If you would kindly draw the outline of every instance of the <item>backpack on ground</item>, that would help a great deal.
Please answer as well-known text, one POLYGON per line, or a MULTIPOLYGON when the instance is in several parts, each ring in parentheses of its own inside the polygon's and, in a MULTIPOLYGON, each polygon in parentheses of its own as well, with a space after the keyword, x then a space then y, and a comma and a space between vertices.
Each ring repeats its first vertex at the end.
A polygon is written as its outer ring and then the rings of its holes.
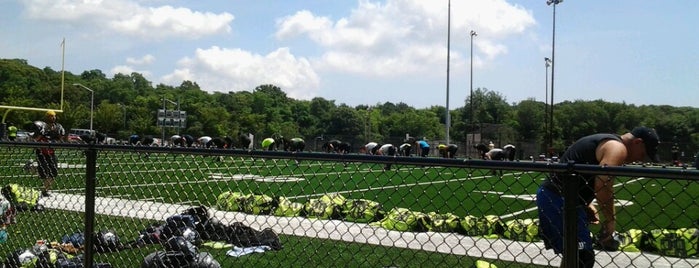
POLYGON ((219 210, 230 211, 242 211, 245 198, 246 195, 241 192, 227 191, 222 193, 217 197, 216 206, 219 210))
POLYGON ((8 199, 17 211, 23 211, 37 209, 38 200, 39 200, 41 193, 40 191, 27 187, 21 186, 17 184, 7 184, 1 191, 3 196, 8 199))
POLYGON ((240 247, 265 246, 263 245, 270 246, 274 250, 278 250, 282 248, 280 240, 277 234, 271 228, 266 228, 261 231, 256 230, 239 222, 236 222, 226 227, 228 238, 227 242, 240 247))
POLYGON ((410 210, 406 208, 394 208, 388 212, 384 218, 379 221, 370 223, 371 226, 375 226, 390 230, 403 231, 413 231, 417 230, 418 223, 418 218, 427 216, 426 214, 419 212, 415 212, 410 210))
POLYGON ((173 215, 167 218, 161 232, 162 237, 161 241, 177 236, 185 236, 185 233, 189 233, 191 234, 196 232, 196 238, 192 238, 191 242, 196 243, 200 242, 199 234, 196 230, 196 218, 191 215, 187 215, 180 214, 176 215, 173 215))
POLYGON ((199 232, 202 239, 206 241, 228 241, 228 236, 226 232, 227 226, 219 221, 215 219, 210 219, 203 224, 202 228, 199 232))
POLYGON ((364 199, 347 199, 342 207, 342 213, 344 220, 353 222, 366 223, 375 221, 380 219, 383 217, 382 208, 381 204, 375 201, 364 199))
POLYGON ((286 217, 290 217, 303 216, 304 208, 304 204, 296 202, 293 202, 289 199, 285 197, 281 196, 277 198, 277 205, 273 212, 274 216, 286 217))
POLYGON ((419 226, 418 229, 426 231, 441 232, 455 232, 459 227, 460 217, 452 213, 448 213, 440 214, 436 212, 429 212, 426 216, 419 219, 418 222, 419 226))
POLYGON ((272 197, 266 195, 260 194, 249 194, 243 197, 242 212, 249 214, 256 215, 270 215, 277 203, 272 197))
POLYGON ((514 219, 505 222, 505 228, 503 234, 504 237, 515 241, 534 242, 539 241, 538 232, 538 219, 514 219))
POLYGON ((470 215, 468 215, 460 220, 460 224, 461 228, 459 230, 460 233, 470 236, 483 236, 489 238, 496 238, 503 233, 505 228, 503 224, 498 215, 487 215, 482 217, 478 217, 470 215))
POLYGON ((164 241, 163 231, 166 225, 159 223, 152 223, 144 229, 139 232, 139 235, 132 244, 131 246, 135 248, 140 247, 147 245, 160 243, 164 241))
POLYGON ((226 225, 214 219, 210 219, 204 226, 204 231, 200 233, 202 239, 208 241, 219 241, 228 243, 240 247, 263 246, 263 245, 270 246, 273 250, 278 250, 282 248, 281 242, 277 234, 271 229, 267 228, 261 231, 256 230, 239 222, 235 222, 229 225, 226 225))
POLYGON ((326 194, 316 199, 311 199, 305 203, 304 208, 305 213, 307 218, 326 219, 340 219, 342 214, 342 207, 346 201, 345 197, 339 194, 326 194))
POLYGON ((685 258, 697 255, 699 244, 699 229, 695 228, 682 228, 678 229, 654 229, 648 232, 648 244, 651 250, 665 256, 669 256, 685 258))
POLYGON ((0 196, 0 224, 8 225, 12 224, 16 222, 16 212, 10 201, 0 196))
POLYGON ((102 230, 93 234, 93 247, 96 252, 101 253, 113 252, 117 252, 125 248, 123 244, 120 241, 118 236, 115 231, 111 230, 102 230))
POLYGON ((206 206, 197 206, 195 207, 191 207, 187 209, 180 214, 185 215, 190 215, 195 218, 194 219, 195 226, 198 226, 203 224, 207 221, 208 221, 210 217, 208 209, 206 206))

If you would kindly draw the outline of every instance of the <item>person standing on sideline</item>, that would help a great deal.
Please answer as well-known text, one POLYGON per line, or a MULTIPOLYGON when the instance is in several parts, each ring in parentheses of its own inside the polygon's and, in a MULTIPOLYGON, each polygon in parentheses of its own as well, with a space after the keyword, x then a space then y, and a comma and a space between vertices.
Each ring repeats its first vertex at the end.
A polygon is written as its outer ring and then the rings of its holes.
MULTIPOLYGON (((578 231, 577 235, 578 245, 579 267, 593 267, 595 260, 592 237, 588 224, 600 224, 600 213, 605 221, 601 221, 600 231, 595 242, 605 250, 616 250, 613 236, 616 230, 616 219, 614 203, 614 177, 605 175, 552 173, 548 175, 537 191, 536 203, 538 208, 540 235, 547 249, 553 249, 555 253, 559 254, 563 252, 564 238, 563 213, 563 180, 576 180, 579 188, 578 192, 577 221, 578 231), (599 215, 598 210, 591 202, 596 199, 599 209, 599 215)), ((573 161, 578 164, 609 166, 618 166, 636 161, 642 161, 646 155, 654 162, 658 161, 656 154, 659 141, 659 137, 654 129, 646 127, 636 127, 631 131, 622 135, 601 133, 587 136, 580 139, 566 149, 561 158, 562 163, 573 161)))
MULTIPOLYGON (((44 197, 50 196, 49 192, 58 174, 58 168, 57 159, 54 149, 49 147, 44 147, 36 149, 36 154, 38 165, 38 169, 37 169, 39 176, 43 181, 43 187, 40 194, 44 197)), ((67 140, 67 136, 65 134, 65 130, 61 124, 57 123, 56 111, 50 110, 46 112, 46 121, 44 127, 35 131, 34 137, 35 141, 49 143, 65 141, 67 140)))
POLYGON ((680 148, 677 136, 674 136, 673 139, 673 144, 671 148, 671 150, 672 162, 674 166, 680 166, 681 164, 680 159, 679 161, 680 153, 680 148))
POLYGON ((8 140, 11 141, 15 141, 16 139, 18 130, 16 126, 15 127, 13 123, 10 123, 8 127, 8 140))

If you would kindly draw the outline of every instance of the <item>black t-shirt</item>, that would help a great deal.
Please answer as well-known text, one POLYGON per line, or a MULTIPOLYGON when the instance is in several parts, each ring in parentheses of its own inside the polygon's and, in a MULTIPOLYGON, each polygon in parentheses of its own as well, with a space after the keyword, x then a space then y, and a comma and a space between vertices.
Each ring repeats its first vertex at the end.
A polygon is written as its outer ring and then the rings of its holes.
MULTIPOLYGON (((559 162, 566 163, 572 160, 577 164, 599 165, 599 161, 596 156, 596 150, 600 143, 607 140, 614 140, 621 141, 621 136, 614 134, 594 134, 582 138, 577 141, 567 149, 561 157, 559 162)), ((544 186, 548 189, 553 190, 561 194, 563 186, 562 180, 567 179, 578 179, 579 195, 580 200, 587 206, 595 197, 595 175, 583 175, 553 174, 544 182, 544 186)))

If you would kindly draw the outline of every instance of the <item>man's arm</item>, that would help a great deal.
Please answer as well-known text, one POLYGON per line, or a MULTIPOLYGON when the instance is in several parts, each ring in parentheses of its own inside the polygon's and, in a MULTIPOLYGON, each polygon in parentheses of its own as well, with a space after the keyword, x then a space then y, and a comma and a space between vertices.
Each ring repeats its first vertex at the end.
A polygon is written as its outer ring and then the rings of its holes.
POLYGON ((60 124, 56 123, 58 127, 58 135, 60 135, 61 136, 57 139, 58 141, 67 142, 69 141, 68 136, 66 132, 64 127, 60 124))
POLYGON ((599 208, 599 212, 603 217, 602 226, 604 233, 610 234, 615 231, 615 218, 614 195, 613 182, 614 184, 614 177, 610 176, 597 176, 595 186, 596 198, 599 208))
MULTIPOLYGON (((595 188, 596 198, 599 208, 599 213, 603 216, 602 227, 603 232, 610 235, 615 231, 615 224, 616 220, 615 216, 614 197, 614 191, 613 186, 615 177, 606 175, 599 175, 596 177, 595 188)), ((597 149, 596 154, 601 166, 619 166, 623 165, 627 155, 627 150, 625 145, 618 141, 610 140, 601 144, 597 149)))

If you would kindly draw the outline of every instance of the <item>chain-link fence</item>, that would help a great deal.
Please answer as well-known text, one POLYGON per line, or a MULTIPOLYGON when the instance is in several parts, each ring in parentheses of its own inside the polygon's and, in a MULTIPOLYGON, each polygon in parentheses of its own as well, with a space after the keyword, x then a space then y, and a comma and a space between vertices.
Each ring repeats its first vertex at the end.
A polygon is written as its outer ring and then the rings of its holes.
MULTIPOLYGON (((43 262, 66 268, 71 263, 99 263, 107 267, 207 267, 423 267, 471 267, 484 261, 500 267, 541 267, 575 263, 576 255, 567 251, 558 255, 547 249, 539 237, 539 224, 536 200, 537 191, 548 172, 618 175, 614 185, 620 246, 614 251, 595 250, 598 267, 698 267, 697 250, 699 212, 695 196, 699 191, 699 172, 687 169, 632 166, 614 168, 527 161, 511 162, 413 157, 392 157, 354 154, 310 153, 76 144, 52 144, 57 160, 58 173, 46 196, 42 196, 45 180, 38 179, 41 166, 34 149, 45 144, 23 143, 0 143, 0 174, 3 190, 4 227, 0 232, 0 257, 10 267, 22 267, 18 263, 29 262, 36 266, 43 262)), ((592 226, 591 235, 600 229, 592 226)))

